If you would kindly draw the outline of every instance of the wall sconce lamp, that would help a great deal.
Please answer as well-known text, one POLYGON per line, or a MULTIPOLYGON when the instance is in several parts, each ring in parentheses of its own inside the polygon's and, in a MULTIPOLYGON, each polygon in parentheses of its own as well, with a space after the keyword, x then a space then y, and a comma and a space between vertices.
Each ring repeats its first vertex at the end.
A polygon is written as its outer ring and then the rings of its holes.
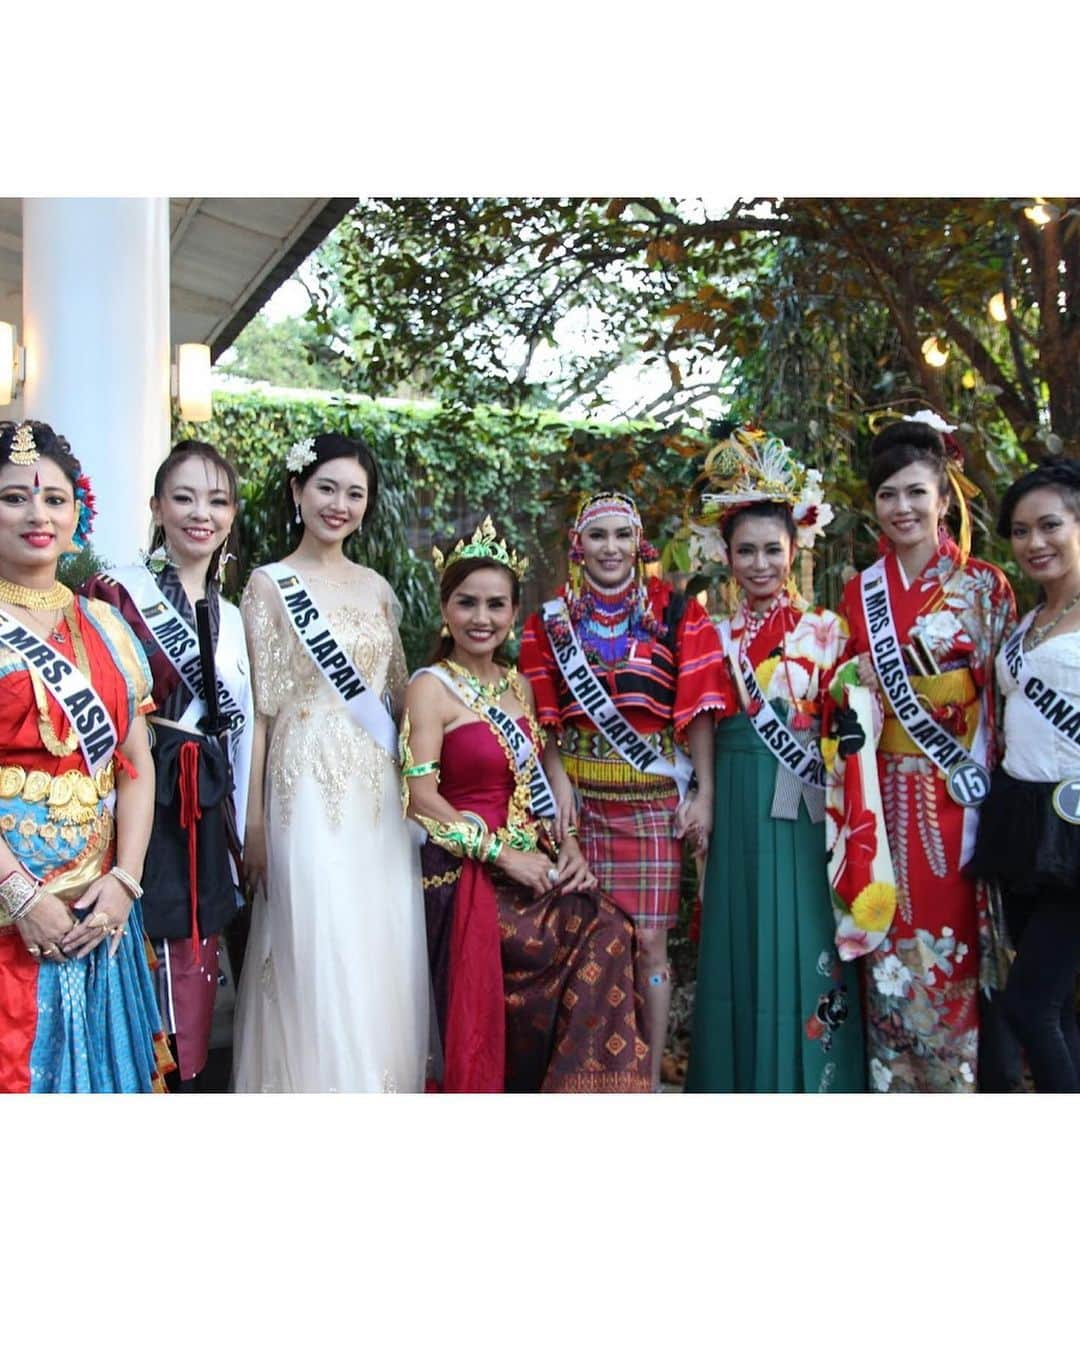
POLYGON ((13 402, 25 378, 25 349, 18 344, 14 325, 7 322, 0 322, 0 405, 6 405, 13 402))
POLYGON ((949 351, 936 336, 929 338, 921 344, 921 352, 926 363, 932 367, 939 368, 944 366, 949 358, 949 351))
POLYGON ((203 422, 212 419, 212 398, 210 378, 211 366, 211 354, 209 345, 199 343, 182 343, 176 347, 176 361, 172 368, 172 394, 181 417, 191 422, 203 422))

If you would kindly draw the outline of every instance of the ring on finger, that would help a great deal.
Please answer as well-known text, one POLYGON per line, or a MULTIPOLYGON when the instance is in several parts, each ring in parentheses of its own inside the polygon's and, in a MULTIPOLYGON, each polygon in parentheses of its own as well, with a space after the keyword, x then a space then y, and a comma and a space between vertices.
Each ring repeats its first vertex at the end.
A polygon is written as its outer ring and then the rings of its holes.
POLYGON ((42 952, 41 948, 36 944, 30 944, 26 946, 27 948, 27 952, 33 957, 40 957, 42 952))

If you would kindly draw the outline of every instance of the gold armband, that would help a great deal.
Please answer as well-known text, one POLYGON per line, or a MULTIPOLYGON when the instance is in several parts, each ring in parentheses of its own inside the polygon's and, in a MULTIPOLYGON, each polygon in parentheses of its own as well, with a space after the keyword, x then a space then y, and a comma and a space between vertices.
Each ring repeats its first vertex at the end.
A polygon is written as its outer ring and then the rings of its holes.
POLYGON ((433 819, 417 814, 416 819, 425 829, 434 842, 457 857, 484 860, 490 847, 490 834, 482 821, 474 816, 464 815, 462 819, 448 822, 433 819))
POLYGON ((399 745, 401 761, 401 795, 403 816, 407 816, 410 802, 409 780, 432 774, 436 776, 436 784, 439 785, 439 761, 433 761, 416 764, 410 749, 411 723, 407 709, 403 716, 399 738, 399 745))

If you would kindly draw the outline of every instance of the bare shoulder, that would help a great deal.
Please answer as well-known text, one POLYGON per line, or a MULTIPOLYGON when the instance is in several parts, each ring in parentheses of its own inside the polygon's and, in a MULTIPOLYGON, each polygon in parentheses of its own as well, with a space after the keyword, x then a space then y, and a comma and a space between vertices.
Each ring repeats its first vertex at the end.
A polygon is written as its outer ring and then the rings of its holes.
POLYGON ((449 722, 460 709, 459 704, 439 678, 424 668, 417 671, 408 683, 405 694, 405 706, 414 725, 424 719, 436 719, 442 723, 449 722))

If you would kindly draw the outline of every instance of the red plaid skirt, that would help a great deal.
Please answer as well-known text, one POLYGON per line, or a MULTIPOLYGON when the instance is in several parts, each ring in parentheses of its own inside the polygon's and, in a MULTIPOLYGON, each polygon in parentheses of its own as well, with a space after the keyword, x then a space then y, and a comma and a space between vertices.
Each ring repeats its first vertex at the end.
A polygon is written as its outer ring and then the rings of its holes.
POLYGON ((582 796, 579 815, 580 841, 586 860, 607 896, 640 927, 670 929, 676 924, 680 895, 682 841, 672 835, 678 799, 673 793, 669 798, 647 801, 609 801, 582 796))

